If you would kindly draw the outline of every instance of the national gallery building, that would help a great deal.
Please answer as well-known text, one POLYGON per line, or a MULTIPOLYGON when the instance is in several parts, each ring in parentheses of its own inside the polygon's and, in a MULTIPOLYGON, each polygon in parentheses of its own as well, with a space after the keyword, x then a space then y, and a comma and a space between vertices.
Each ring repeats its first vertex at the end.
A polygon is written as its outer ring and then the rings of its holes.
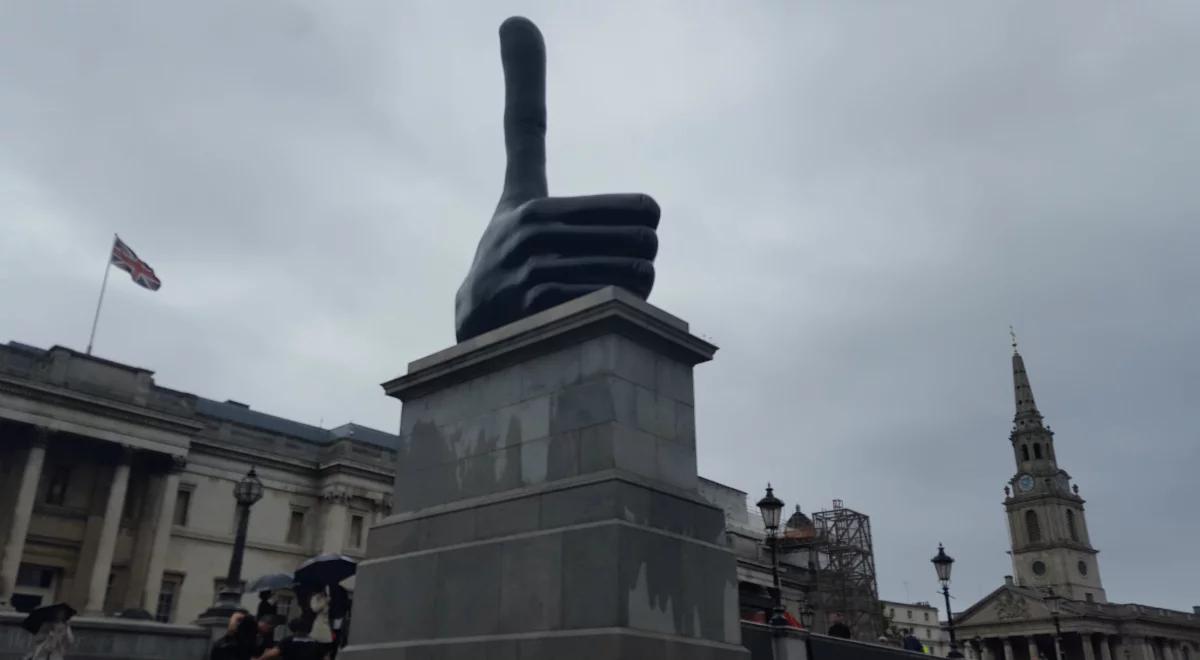
MULTIPOLYGON (((264 496, 251 510, 243 577, 293 570, 304 559, 326 551, 362 556, 369 527, 390 511, 396 436, 352 423, 326 429, 260 413, 237 401, 216 401, 158 386, 151 371, 101 359, 59 346, 46 350, 12 342, 0 346, 0 609, 24 610, 63 599, 86 615, 102 616, 139 609, 161 622, 190 624, 213 603, 218 580, 226 575, 236 530, 234 486, 253 465, 265 488, 264 496)), ((247 593, 243 604, 253 611, 256 597, 247 593)))

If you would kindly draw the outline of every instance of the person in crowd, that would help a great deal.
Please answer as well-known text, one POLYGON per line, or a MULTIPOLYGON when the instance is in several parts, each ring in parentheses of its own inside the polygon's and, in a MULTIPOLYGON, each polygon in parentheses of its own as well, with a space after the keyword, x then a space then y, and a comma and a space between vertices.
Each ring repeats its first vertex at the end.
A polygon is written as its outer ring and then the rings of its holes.
POLYGON ((311 638, 311 624, 303 618, 292 619, 288 625, 291 635, 280 642, 277 646, 267 650, 258 660, 270 660, 274 659, 287 660, 329 660, 329 655, 324 645, 311 638))
POLYGON ((69 617, 65 610, 60 609, 54 613, 55 617, 43 623, 33 639, 34 649, 26 655, 24 660, 64 660, 67 649, 74 643, 74 637, 68 621, 69 617))
POLYGON ((846 625, 840 612, 835 612, 831 618, 832 622, 828 629, 827 633, 829 636, 849 639, 853 636, 850 628, 846 625))
POLYGON ((225 635, 214 644, 210 656, 210 660, 252 660, 255 655, 258 632, 258 624, 256 618, 242 610, 233 613, 230 617, 228 626, 225 635))
POLYGON ((919 653, 923 653, 924 649, 923 645, 917 637, 913 633, 912 629, 905 629, 904 636, 902 642, 902 646, 905 650, 914 651, 919 653))
POLYGON ((347 645, 348 623, 348 618, 351 602, 349 592, 339 584, 330 585, 329 619, 333 635, 333 644, 330 652, 331 660, 336 660, 338 650, 347 645))
POLYGON ((269 649, 275 647, 278 643, 275 638, 276 630, 280 625, 280 621, 281 617, 269 614, 258 618, 258 633, 256 639, 256 643, 254 657, 260 657, 269 649))
POLYGON ((332 628, 329 613, 330 599, 325 587, 318 587, 312 591, 309 601, 309 610, 313 613, 310 622, 311 630, 310 635, 312 639, 323 645, 326 651, 330 651, 335 648, 332 628))
POLYGON ((273 592, 269 590, 259 591, 259 601, 255 616, 260 620, 269 616, 273 616, 278 614, 276 603, 272 601, 273 592))

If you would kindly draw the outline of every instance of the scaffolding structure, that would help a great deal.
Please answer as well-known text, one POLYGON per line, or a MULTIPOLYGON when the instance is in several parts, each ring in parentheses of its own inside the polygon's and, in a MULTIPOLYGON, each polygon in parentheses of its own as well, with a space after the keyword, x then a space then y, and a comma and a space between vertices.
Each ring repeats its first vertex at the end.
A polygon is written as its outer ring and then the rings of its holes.
POLYGON ((882 632, 882 611, 878 596, 875 566, 869 516, 845 507, 841 499, 835 499, 831 509, 814 513, 811 517, 815 531, 812 543, 818 569, 815 590, 823 596, 825 610, 829 612, 841 612, 847 625, 854 631, 856 637, 873 639, 882 632))

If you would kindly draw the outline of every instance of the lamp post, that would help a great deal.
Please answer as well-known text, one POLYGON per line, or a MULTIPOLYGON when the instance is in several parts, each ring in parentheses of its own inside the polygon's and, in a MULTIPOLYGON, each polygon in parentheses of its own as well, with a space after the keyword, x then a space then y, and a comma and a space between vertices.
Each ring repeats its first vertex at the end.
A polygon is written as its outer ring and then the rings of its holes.
POLYGON ((1062 635, 1060 621, 1060 616, 1062 597, 1054 593, 1053 588, 1049 588, 1043 600, 1051 614, 1055 630, 1055 637, 1054 639, 1056 660, 1062 660, 1063 656, 1062 654, 1061 639, 1062 635))
POLYGON ((941 583, 947 611, 947 621, 950 640, 950 650, 946 658, 960 658, 964 657, 958 650, 955 633, 948 586, 950 579, 952 565, 954 561, 944 550, 943 546, 939 543, 937 555, 930 560, 934 565, 938 579, 941 583))
POLYGON ((771 549, 772 574, 774 587, 772 615, 768 624, 774 627, 785 627, 787 623, 781 597, 781 586, 778 568, 778 556, 777 549, 780 518, 784 503, 778 498, 774 496, 772 487, 768 484, 766 490, 766 495, 758 501, 757 505, 762 516, 767 535, 767 539, 771 549))
POLYGON ((200 616, 200 622, 217 621, 225 619, 236 610, 240 609, 243 587, 241 576, 250 512, 250 508, 263 497, 263 485, 252 466, 246 476, 234 486, 234 496, 237 503, 237 530, 227 575, 218 592, 215 604, 200 616))

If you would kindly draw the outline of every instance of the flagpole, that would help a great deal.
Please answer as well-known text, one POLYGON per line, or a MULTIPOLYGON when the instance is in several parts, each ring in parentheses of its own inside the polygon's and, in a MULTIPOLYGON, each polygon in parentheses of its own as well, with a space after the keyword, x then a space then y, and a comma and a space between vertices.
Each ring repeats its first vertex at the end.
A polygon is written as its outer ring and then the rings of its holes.
POLYGON ((103 300, 107 282, 108 275, 111 268, 113 248, 116 244, 117 236, 115 233, 113 242, 107 255, 106 264, 101 288, 87 347, 86 354, 91 355, 96 330, 101 307, 103 300))

